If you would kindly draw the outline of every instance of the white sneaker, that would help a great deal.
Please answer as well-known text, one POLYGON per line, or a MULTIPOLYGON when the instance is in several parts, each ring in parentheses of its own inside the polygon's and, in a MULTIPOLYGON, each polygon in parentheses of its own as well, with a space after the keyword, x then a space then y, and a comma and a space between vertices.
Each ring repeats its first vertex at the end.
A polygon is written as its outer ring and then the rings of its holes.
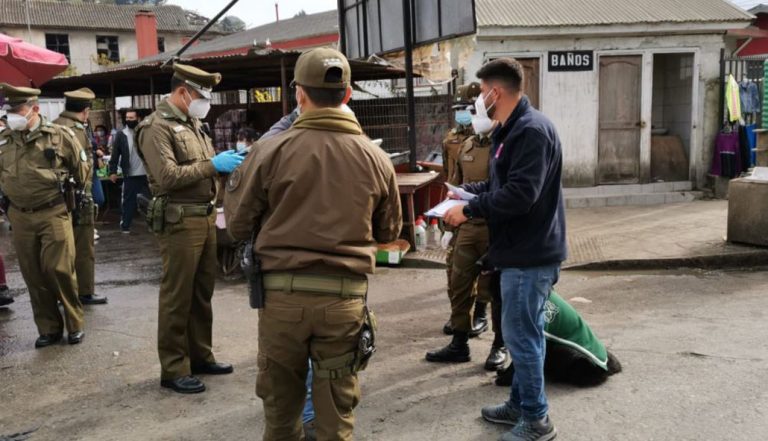
POLYGON ((98 241, 100 237, 97 230, 94 230, 94 241, 98 241))

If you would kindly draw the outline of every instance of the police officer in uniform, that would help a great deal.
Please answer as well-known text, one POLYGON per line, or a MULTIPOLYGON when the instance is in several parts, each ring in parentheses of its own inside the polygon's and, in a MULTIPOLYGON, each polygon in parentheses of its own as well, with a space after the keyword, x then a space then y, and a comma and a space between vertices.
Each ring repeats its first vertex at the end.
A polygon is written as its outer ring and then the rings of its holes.
POLYGON ((306 392, 307 358, 312 358, 313 376, 312 398, 316 410, 315 431, 318 440, 352 440, 354 420, 353 411, 360 399, 357 373, 362 366, 357 363, 362 332, 370 322, 366 305, 367 275, 374 271, 375 243, 391 242, 399 236, 402 218, 395 172, 388 156, 365 136, 354 114, 341 110, 351 95, 349 63, 342 53, 330 48, 319 48, 304 53, 297 60, 294 80, 300 115, 291 127, 281 135, 257 143, 241 168, 235 171, 228 181, 224 204, 229 233, 238 240, 247 240, 256 231, 254 248, 262 263, 266 300, 259 319, 259 338, 257 394, 263 401, 266 425, 263 440, 302 440, 301 416, 306 392))
POLYGON ((68 343, 79 344, 84 338, 84 325, 82 305, 78 299, 75 269, 75 247, 70 212, 74 205, 74 193, 87 183, 88 157, 71 130, 49 122, 39 114, 38 98, 40 90, 0 83, 0 91, 4 95, 8 112, 8 127, 0 132, 0 189, 7 199, 7 214, 13 228, 13 240, 22 274, 28 289, 39 336, 35 343, 36 348, 52 345, 61 340, 64 326, 68 332, 68 343), (64 318, 60 314, 57 301, 62 302, 64 318))
POLYGON ((73 214, 73 222, 76 251, 76 259, 75 263, 78 285, 78 292, 81 303, 86 304, 107 304, 107 298, 95 294, 95 261, 94 236, 95 206, 92 193, 94 166, 93 157, 91 153, 92 143, 87 131, 88 118, 95 95, 89 88, 83 88, 73 91, 65 92, 65 111, 53 122, 70 129, 75 135, 82 149, 88 154, 88 173, 83 198, 83 202, 73 214))
MULTIPOLYGON (((468 139, 475 135, 472 126, 472 115, 469 108, 480 93, 479 83, 475 82, 458 87, 454 99, 454 106, 456 127, 450 131, 443 142, 443 164, 446 182, 456 186, 461 184, 461 179, 456 176, 457 165, 461 148, 468 139)), ((469 333, 470 337, 476 337, 487 330, 488 324, 486 312, 489 299, 484 290, 482 295, 478 296, 472 321, 472 327, 469 333)), ((447 270, 447 285, 449 298, 453 297, 451 285, 454 249, 457 236, 454 228, 446 225, 446 234, 449 235, 446 260, 447 270)), ((448 335, 453 335, 453 327, 450 318, 443 327, 443 332, 448 335)))
POLYGON ((138 146, 147 171, 151 191, 154 197, 150 207, 152 228, 159 242, 163 267, 159 298, 158 349, 161 366, 161 386, 182 393, 197 393, 205 391, 205 386, 194 374, 228 374, 234 371, 232 365, 217 362, 212 352, 212 314, 211 301, 216 277, 217 259, 215 202, 218 190, 218 173, 231 173, 244 158, 231 150, 215 156, 211 140, 203 130, 201 120, 209 112, 212 87, 219 83, 221 74, 207 72, 191 66, 176 64, 171 84, 172 94, 157 105, 156 111, 142 121, 137 128, 138 146))
MULTIPOLYGON (((485 306, 493 299, 494 303, 493 325, 494 339, 490 353, 485 362, 485 370, 496 371, 504 368, 508 357, 501 332, 500 315, 500 300, 492 296, 492 286, 493 278, 491 274, 482 272, 481 262, 488 251, 489 235, 485 219, 471 219, 455 230, 455 241, 453 245, 450 291, 452 310, 451 322, 454 329, 453 340, 449 345, 437 351, 429 352, 426 357, 429 362, 465 362, 470 360, 470 355, 466 332, 470 334, 473 317, 471 307, 475 304, 475 317, 480 310, 477 305, 481 305, 483 318, 485 318, 485 306)), ((476 182, 482 182, 488 179, 493 121, 471 116, 471 121, 475 134, 466 139, 459 153, 453 177, 453 185, 463 185, 476 182)), ((469 87, 476 87, 479 96, 479 83, 472 83, 469 87)))

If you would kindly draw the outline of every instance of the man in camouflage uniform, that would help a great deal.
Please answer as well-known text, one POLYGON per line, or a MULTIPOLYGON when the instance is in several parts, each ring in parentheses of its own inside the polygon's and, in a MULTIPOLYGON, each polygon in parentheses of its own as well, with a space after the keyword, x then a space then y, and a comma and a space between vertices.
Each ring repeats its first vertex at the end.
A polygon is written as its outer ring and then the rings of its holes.
POLYGON ((75 264, 78 283, 78 292, 81 303, 86 304, 107 304, 107 298, 95 294, 95 261, 94 236, 95 206, 92 193, 94 167, 91 138, 86 130, 92 102, 95 98, 95 94, 89 88, 82 88, 77 90, 65 93, 65 110, 53 123, 69 128, 75 135, 83 150, 88 154, 88 175, 86 180, 82 203, 72 215, 76 250, 76 259, 75 264))
POLYGON ((39 336, 35 343, 36 349, 51 345, 61 341, 64 325, 68 332, 68 343, 79 344, 84 337, 82 304, 78 298, 75 270, 75 247, 70 212, 74 205, 74 193, 82 189, 87 181, 88 157, 71 130, 48 122, 39 113, 38 97, 41 90, 15 86, 2 83, 0 89, 5 98, 8 111, 8 127, 0 132, 0 188, 6 199, 7 213, 13 229, 13 241, 22 274, 28 289, 39 336), (63 320, 56 301, 61 301, 64 312, 63 320), (68 186, 72 187, 66 197, 62 189, 68 186))
POLYGON ((209 112, 212 89, 221 79, 221 74, 209 73, 191 66, 176 64, 169 97, 159 103, 155 111, 137 126, 138 147, 146 169, 153 198, 150 224, 159 242, 163 267, 159 298, 158 349, 161 366, 161 386, 182 393, 197 393, 205 391, 205 386, 194 374, 219 375, 233 373, 233 365, 217 362, 212 352, 212 315, 211 300, 214 290, 217 266, 216 215, 214 204, 217 198, 219 173, 230 173, 242 162, 243 157, 230 150, 215 156, 211 139, 202 129, 201 120, 209 112))

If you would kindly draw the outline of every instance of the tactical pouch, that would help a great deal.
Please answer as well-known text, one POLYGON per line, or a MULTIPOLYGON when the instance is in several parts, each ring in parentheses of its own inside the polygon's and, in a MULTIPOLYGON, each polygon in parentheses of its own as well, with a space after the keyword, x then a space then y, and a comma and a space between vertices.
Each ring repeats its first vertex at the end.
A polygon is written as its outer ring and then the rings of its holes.
POLYGON ((163 232, 165 228, 165 217, 168 198, 164 196, 154 197, 149 203, 147 207, 146 220, 150 233, 151 232, 158 234, 163 232))
POLYGON ((92 199, 85 199, 79 207, 73 214, 73 225, 77 226, 82 225, 93 225, 96 214, 96 207, 92 199))
POLYGON ((375 333, 377 326, 376 318, 372 311, 365 305, 364 314, 364 320, 363 325, 359 334, 358 347, 354 352, 347 353, 337 357, 321 360, 312 359, 313 374, 319 378, 338 379, 348 375, 352 375, 365 369, 370 359, 376 350, 375 343, 375 333))
POLYGON ((377 328, 377 323, 375 315, 366 305, 364 312, 365 314, 363 326, 360 332, 357 353, 355 359, 354 371, 357 372, 365 370, 370 359, 376 351, 375 342, 375 336, 377 328))
POLYGON ((184 210, 181 205, 173 204, 168 204, 165 209, 165 224, 178 224, 182 222, 184 215, 184 210))

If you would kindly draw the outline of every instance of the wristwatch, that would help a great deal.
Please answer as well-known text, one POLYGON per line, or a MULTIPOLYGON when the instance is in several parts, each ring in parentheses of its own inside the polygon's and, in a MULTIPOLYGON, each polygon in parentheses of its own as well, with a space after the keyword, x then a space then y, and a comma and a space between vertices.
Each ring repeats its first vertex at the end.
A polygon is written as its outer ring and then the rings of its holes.
POLYGON ((468 204, 464 206, 462 210, 463 215, 468 219, 472 219, 473 217, 472 211, 470 205, 469 206, 468 204))

